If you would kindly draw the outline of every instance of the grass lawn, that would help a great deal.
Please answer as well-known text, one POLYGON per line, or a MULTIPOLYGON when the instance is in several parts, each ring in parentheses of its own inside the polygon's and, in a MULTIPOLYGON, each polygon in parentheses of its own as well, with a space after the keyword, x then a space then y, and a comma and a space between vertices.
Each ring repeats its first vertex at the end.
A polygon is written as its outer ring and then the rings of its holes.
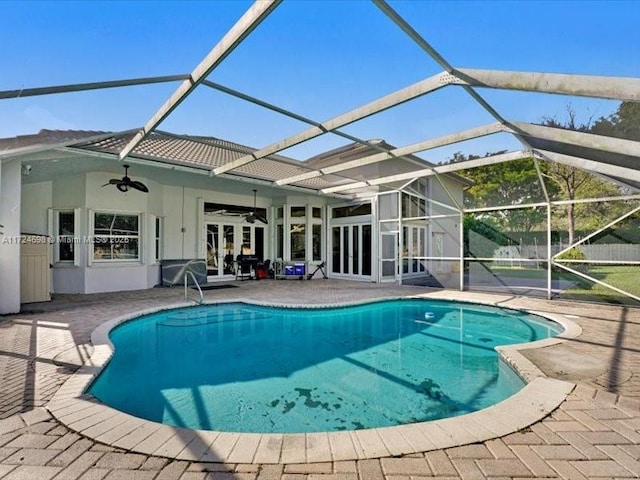
MULTIPOLYGON (((589 267, 588 274, 596 279, 611 285, 634 295, 640 297, 640 266, 635 265, 625 266, 613 266, 600 265, 589 267)), ((608 288, 591 282, 584 281, 566 291, 564 295, 570 298, 579 298, 590 299, 600 301, 615 301, 623 303, 633 302, 633 300, 623 296, 608 288)))
POLYGON ((547 278, 547 272, 546 268, 541 268, 537 269, 532 267, 521 267, 493 266, 490 271, 501 278, 519 278, 538 279, 543 280, 547 278))
MULTIPOLYGON (((553 272, 553 279, 561 279, 576 283, 571 287, 560 294, 560 298, 569 298, 578 300, 621 303, 638 305, 639 303, 608 288, 583 279, 568 272, 558 269, 553 272)), ((634 295, 640 297, 640 266, 634 265, 624 266, 590 265, 587 274, 597 279, 634 295)), ((502 279, 511 278, 546 279, 547 272, 544 268, 537 269, 533 268, 519 267, 494 266, 490 270, 502 279)), ((575 268, 575 265, 567 265, 571 268, 575 268)))

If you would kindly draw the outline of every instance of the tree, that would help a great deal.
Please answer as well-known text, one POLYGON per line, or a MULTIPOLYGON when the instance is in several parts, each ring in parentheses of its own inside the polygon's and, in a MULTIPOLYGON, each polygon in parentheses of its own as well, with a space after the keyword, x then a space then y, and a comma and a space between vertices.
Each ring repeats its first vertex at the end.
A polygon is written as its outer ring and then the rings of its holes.
POLYGON ((591 129, 592 133, 640 141, 640 103, 634 102, 622 102, 618 107, 617 111, 607 117, 600 117, 593 125, 591 129))
MULTIPOLYGON (((543 200, 539 179, 532 160, 526 159, 459 171, 461 175, 473 181, 474 185, 466 190, 464 202, 466 207, 491 207, 535 203, 543 200)), ((550 198, 576 200, 583 198, 614 197, 626 190, 601 177, 582 170, 552 162, 540 162, 541 174, 546 178, 545 185, 550 198)), ((568 105, 566 120, 544 117, 542 123, 548 126, 636 140, 640 140, 640 103, 623 102, 614 113, 606 117, 601 117, 594 122, 592 118, 581 124, 577 122, 575 111, 568 105)), ((583 204, 567 204, 563 214, 554 209, 553 220, 568 232, 570 243, 576 243, 576 231, 597 229, 607 222, 623 213, 625 207, 621 201, 583 204)), ((508 211, 496 212, 485 214, 499 220, 500 228, 519 232, 532 231, 546 223, 545 209, 516 209, 508 211)), ((457 151, 446 163, 452 163, 481 158, 476 155, 467 156, 457 151)), ((487 156, 504 152, 486 153, 487 156)))
MULTIPOLYGON (((609 182, 597 177, 587 171, 553 162, 549 162, 545 176, 551 180, 551 184, 555 184, 564 199, 573 201, 582 198, 592 198, 614 196, 620 193, 620 189, 609 182)), ((611 119, 617 114, 612 115, 606 119, 601 117, 597 122, 593 123, 591 118, 586 124, 577 124, 575 111, 568 105, 567 110, 567 119, 563 123, 555 118, 546 117, 542 120, 544 125, 552 127, 584 132, 595 133, 596 127, 602 133, 608 129, 610 133, 617 128, 611 119)), ((566 214, 568 238, 569 244, 575 243, 577 224, 580 220, 592 221, 589 216, 583 217, 577 215, 587 209, 578 207, 573 203, 568 203, 566 207, 566 214)), ((581 225, 582 228, 588 228, 587 225, 581 225)), ((603 208, 607 208, 606 204, 602 204, 603 208)), ((618 124, 621 120, 615 120, 618 124)))
MULTIPOLYGON (((473 181, 474 185, 465 191, 464 205, 469 208, 495 207, 511 205, 521 205, 539 202, 544 198, 537 174, 532 159, 524 159, 501 163, 476 168, 463 170, 458 173, 473 181)), ((501 212, 496 212, 502 228, 512 231, 530 231, 545 221, 546 213, 538 209, 523 208, 501 212)), ((454 162, 474 159, 479 157, 471 155, 467 157, 457 151, 450 160, 454 162)), ((484 156, 491 156, 505 152, 491 152, 484 156)))

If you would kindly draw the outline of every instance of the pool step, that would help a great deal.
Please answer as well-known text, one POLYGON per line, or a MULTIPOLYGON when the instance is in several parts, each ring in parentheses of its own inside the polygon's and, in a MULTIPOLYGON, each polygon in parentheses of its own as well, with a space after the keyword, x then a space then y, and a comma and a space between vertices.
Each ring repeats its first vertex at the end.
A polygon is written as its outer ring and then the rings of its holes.
POLYGON ((175 327, 184 327, 201 326, 209 324, 251 320, 263 320, 272 316, 255 312, 240 312, 240 316, 238 313, 218 313, 202 311, 199 312, 185 312, 176 314, 166 318, 166 319, 157 323, 158 326, 175 327))

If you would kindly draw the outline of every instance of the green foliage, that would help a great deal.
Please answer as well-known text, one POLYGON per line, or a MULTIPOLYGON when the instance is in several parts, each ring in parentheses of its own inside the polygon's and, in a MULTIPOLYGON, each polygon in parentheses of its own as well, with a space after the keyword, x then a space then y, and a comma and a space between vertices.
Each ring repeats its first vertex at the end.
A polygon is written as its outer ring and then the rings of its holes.
POLYGON ((586 260, 586 256, 582 250, 577 247, 574 247, 569 250, 563 253, 556 258, 559 260, 578 260, 582 261, 586 260))
MULTIPOLYGON (((465 208, 499 207, 544 202, 544 197, 539 177, 532 158, 463 170, 458 173, 474 182, 474 185, 465 190, 464 203, 465 208)), ((478 216, 465 216, 465 250, 469 253, 470 237, 473 253, 477 256, 491 256, 496 247, 521 243, 532 244, 533 237, 539 240, 542 234, 546 241, 546 208, 524 208, 509 210, 496 211, 478 216)), ((575 200, 589 198, 614 197, 628 193, 628 189, 619 186, 589 172, 552 162, 539 161, 538 165, 548 193, 552 199, 575 200)), ((552 208, 552 242, 571 243, 589 233, 600 228, 629 210, 632 206, 622 201, 565 205, 552 208)), ((562 121, 552 118, 543 118, 543 124, 553 127, 630 139, 640 140, 640 103, 623 102, 613 114, 585 124, 577 124, 574 110, 568 109, 568 118, 562 121)), ((612 235, 611 242, 624 243, 623 237, 638 240, 639 234, 631 228, 619 232, 625 235, 612 235)), ((467 156, 457 151, 447 162, 451 163, 480 158, 477 154, 467 156)), ((484 154, 490 156, 504 152, 493 152, 484 154)))
POLYGON ((616 112, 606 117, 601 117, 592 125, 591 132, 593 133, 632 140, 640 140, 640 103, 634 102, 622 102, 616 112))
POLYGON ((502 231, 500 225, 492 218, 480 218, 472 214, 466 214, 463 219, 464 233, 464 255, 468 256, 484 258, 492 257, 496 248, 502 246, 507 246, 513 244, 512 239, 502 231))
MULTIPOLYGON (((583 261, 587 260, 587 258, 583 251, 576 247, 574 247, 569 250, 557 256, 557 260, 568 260, 583 261)), ((583 273, 587 273, 590 265, 583 263, 579 263, 573 264, 573 263, 568 266, 578 271, 583 273)))
POLYGON ((465 199, 465 206, 472 207, 480 207, 504 205, 513 205, 537 202, 544 198, 533 163, 531 159, 525 159, 496 164, 474 169, 463 170, 461 174, 475 182, 466 192, 465 199))
MULTIPOLYGON (((473 181, 474 185, 465 191, 464 203, 466 208, 477 208, 534 203, 543 201, 544 197, 532 159, 523 159, 514 161, 485 166, 481 168, 468 169, 460 172, 461 175, 473 181)), ((523 209, 511 211, 500 218, 498 225, 507 231, 519 230, 530 231, 546 221, 546 213, 542 210, 523 209)), ((479 157, 471 156, 467 158, 459 152, 453 156, 452 161, 470 160, 479 157)), ((494 155, 502 152, 486 153, 486 156, 494 155)))

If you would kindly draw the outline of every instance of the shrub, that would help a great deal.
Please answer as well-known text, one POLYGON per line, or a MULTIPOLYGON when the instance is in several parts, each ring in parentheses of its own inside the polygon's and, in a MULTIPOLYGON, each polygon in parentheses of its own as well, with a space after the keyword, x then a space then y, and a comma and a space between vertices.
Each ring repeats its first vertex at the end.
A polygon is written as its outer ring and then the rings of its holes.
POLYGON ((569 250, 563 253, 556 258, 559 260, 581 260, 583 261, 587 259, 583 251, 576 247, 574 247, 569 250))
MULTIPOLYGON (((558 260, 574 260, 583 261, 587 260, 587 258, 583 251, 576 247, 574 247, 555 258, 558 260)), ((588 264, 584 263, 569 263, 568 267, 585 274, 588 273, 588 264)))

